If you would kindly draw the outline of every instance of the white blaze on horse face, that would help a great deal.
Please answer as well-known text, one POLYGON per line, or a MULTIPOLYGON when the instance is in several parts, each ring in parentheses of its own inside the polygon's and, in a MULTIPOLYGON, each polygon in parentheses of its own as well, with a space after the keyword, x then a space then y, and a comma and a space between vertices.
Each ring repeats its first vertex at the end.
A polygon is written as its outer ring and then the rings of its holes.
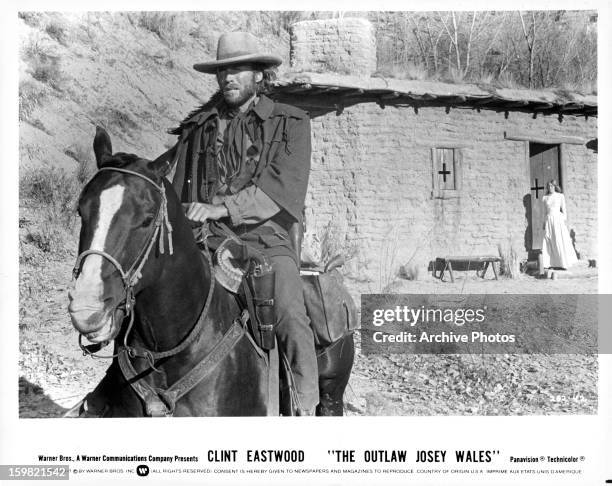
MULTIPOLYGON (((105 251, 105 245, 109 229, 113 218, 122 205, 125 187, 117 185, 104 190, 100 195, 98 220, 91 244, 89 248, 101 251, 105 251)), ((80 275, 76 282, 75 290, 78 294, 82 293, 92 299, 96 299, 100 304, 103 302, 104 284, 102 277, 102 269, 103 257, 94 254, 90 254, 84 260, 80 275)))

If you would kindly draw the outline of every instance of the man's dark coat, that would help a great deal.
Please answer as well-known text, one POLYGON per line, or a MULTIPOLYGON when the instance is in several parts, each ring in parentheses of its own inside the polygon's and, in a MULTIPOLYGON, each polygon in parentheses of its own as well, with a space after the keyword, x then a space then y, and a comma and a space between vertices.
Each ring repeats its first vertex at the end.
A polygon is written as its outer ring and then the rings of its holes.
MULTIPOLYGON (((260 151, 251 181, 245 181, 244 187, 254 184, 270 197, 283 210, 279 216, 275 218, 279 224, 287 230, 292 223, 301 222, 310 168, 311 144, 310 119, 307 113, 293 106, 275 102, 262 95, 257 103, 252 109, 260 121, 256 124, 261 131, 260 143, 260 151)), ((190 114, 173 133, 179 135, 176 156, 177 163, 173 183, 176 191, 183 202, 199 201, 211 203, 215 188, 218 182, 215 178, 217 123, 224 97, 218 92, 210 101, 198 110, 190 114)))

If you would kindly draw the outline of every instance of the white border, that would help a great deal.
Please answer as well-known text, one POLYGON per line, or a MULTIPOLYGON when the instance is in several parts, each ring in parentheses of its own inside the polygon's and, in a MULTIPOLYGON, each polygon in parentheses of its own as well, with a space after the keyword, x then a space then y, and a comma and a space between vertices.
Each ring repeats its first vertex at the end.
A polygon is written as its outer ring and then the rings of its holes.
MULTIPOLYGON (((13 1, 0 12, 0 58, 3 74, 0 78, 0 146, 2 157, 0 181, 1 210, 0 265, 0 374, 0 463, 36 464, 37 453, 72 454, 83 449, 90 453, 140 453, 202 455, 208 448, 301 448, 306 450, 309 466, 332 467, 325 451, 338 448, 409 449, 480 449, 493 448, 503 450, 505 454, 576 454, 588 457, 588 474, 580 478, 579 484, 603 484, 605 479, 612 479, 611 447, 612 415, 612 356, 602 356, 600 360, 600 408, 597 416, 545 417, 352 417, 337 419, 208 419, 81 421, 17 419, 18 299, 17 197, 18 164, 16 11, 32 9, 53 10, 113 9, 144 10, 197 10, 204 6, 201 2, 180 0, 169 3, 127 0, 88 5, 72 1, 13 1)), ((610 213, 612 195, 604 181, 612 181, 611 159, 610 88, 612 84, 610 73, 612 10, 606 2, 544 1, 462 2, 461 9, 576 9, 595 8, 599 9, 599 174, 599 223, 600 293, 610 293, 612 288, 610 249, 612 245, 610 213)), ((304 483, 339 484, 423 484, 426 477, 360 476, 341 477, 333 475, 280 477, 230 476, 215 481, 230 484, 300 484, 304 483)), ((449 1, 419 2, 359 1, 333 3, 335 10, 403 9, 424 10, 459 8, 457 3, 449 1)), ((244 9, 299 9, 306 5, 296 3, 261 1, 256 4, 231 6, 244 9)), ((561 480, 541 481, 539 477, 519 478, 506 477, 494 484, 571 484, 561 480)), ((478 478, 454 476, 444 481, 432 476, 429 484, 475 484, 478 478)), ((330 10, 330 3, 317 0, 308 4, 311 10, 330 10)), ((89 477, 87 484, 107 484, 109 479, 94 480, 89 477)), ((171 483, 188 482, 188 477, 182 476, 171 483)), ((146 478, 147 484, 170 484, 146 478)), ((211 483, 199 477, 197 483, 211 483)), ((134 477, 133 482, 144 482, 141 478, 134 477)))

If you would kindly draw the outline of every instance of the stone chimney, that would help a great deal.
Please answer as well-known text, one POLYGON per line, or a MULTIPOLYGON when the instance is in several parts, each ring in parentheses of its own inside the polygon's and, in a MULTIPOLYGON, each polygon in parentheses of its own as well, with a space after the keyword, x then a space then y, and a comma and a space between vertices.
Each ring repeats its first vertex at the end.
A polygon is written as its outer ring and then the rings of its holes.
POLYGON ((365 18, 341 18, 335 19, 304 21, 293 24, 291 32, 291 66, 294 70, 310 72, 332 72, 350 75, 370 76, 375 72, 377 67, 375 31, 373 25, 365 18))

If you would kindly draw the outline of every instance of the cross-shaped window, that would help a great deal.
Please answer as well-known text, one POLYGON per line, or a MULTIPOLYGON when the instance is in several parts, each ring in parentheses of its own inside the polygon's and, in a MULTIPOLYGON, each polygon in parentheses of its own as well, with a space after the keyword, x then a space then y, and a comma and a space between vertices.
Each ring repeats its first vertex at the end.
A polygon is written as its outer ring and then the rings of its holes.
POLYGON ((458 189, 460 188, 461 170, 461 162, 462 158, 461 149, 441 147, 432 149, 433 192, 433 197, 439 198, 458 197, 458 189))

